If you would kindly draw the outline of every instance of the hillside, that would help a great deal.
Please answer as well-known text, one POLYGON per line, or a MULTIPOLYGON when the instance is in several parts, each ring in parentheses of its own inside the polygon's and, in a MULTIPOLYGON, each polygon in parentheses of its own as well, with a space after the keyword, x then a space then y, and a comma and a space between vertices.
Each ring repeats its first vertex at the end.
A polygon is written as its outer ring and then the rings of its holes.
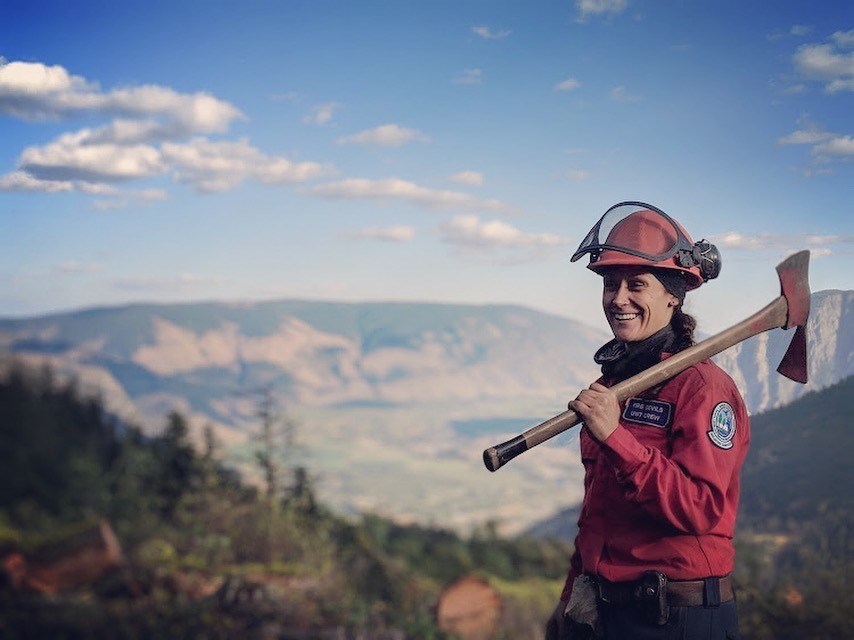
POLYGON ((326 406, 355 402, 394 403, 502 398, 510 395, 551 394, 557 385, 578 385, 588 380, 592 369, 588 356, 607 336, 573 321, 519 307, 378 303, 355 304, 289 301, 237 305, 222 304, 144 305, 97 309, 23 320, 0 321, 0 347, 17 354, 39 354, 70 366, 96 367, 120 383, 129 397, 139 400, 155 392, 175 392, 189 397, 195 410, 207 411, 227 424, 236 417, 210 404, 210 398, 261 385, 273 386, 288 404, 326 406))
MULTIPOLYGON (((156 435, 170 409, 184 414, 198 443, 207 425, 227 447, 230 463, 244 470, 251 469, 264 394, 272 394, 277 417, 293 420, 301 447, 293 452, 318 475, 320 496, 343 514, 377 510, 409 522, 438 522, 464 530, 492 519, 507 531, 518 531, 581 498, 581 468, 573 445, 574 432, 563 435, 494 475, 484 471, 481 451, 565 409, 567 399, 599 375, 591 355, 609 336, 570 320, 520 307, 402 303, 339 303, 286 300, 254 303, 145 304, 85 310, 33 318, 0 320, 0 367, 14 357, 30 364, 49 364, 61 374, 76 376, 82 388, 104 397, 110 410, 156 435), (561 491, 542 491, 543 487, 562 487, 561 491)), ((753 411, 786 403, 808 390, 822 388, 854 372, 853 292, 828 291, 815 293, 809 326, 811 383, 804 390, 773 372, 790 336, 781 329, 759 336, 716 357, 741 386, 753 411)))
MULTIPOLYGON (((488 624, 476 631, 499 627, 497 638, 539 638, 561 586, 571 548, 567 541, 499 537, 493 525, 483 526, 466 538, 444 528, 403 525, 371 514, 352 521, 335 516, 313 498, 312 481, 298 467, 287 470, 302 482, 270 484, 264 492, 242 484, 218 457, 214 442, 198 453, 189 443, 187 425, 179 414, 170 414, 163 437, 144 437, 130 425, 121 430, 97 399, 82 399, 74 386, 61 384, 46 370, 15 369, 0 384, 0 450, 6 454, 0 470, 0 603, 3 637, 146 638, 176 637, 438 639, 455 636, 457 616, 442 615, 444 601, 462 585, 476 583, 489 594, 488 624)), ((851 599, 844 562, 850 517, 837 518, 828 528, 823 512, 820 521, 795 520, 783 535, 741 534, 738 541, 739 615, 744 636, 761 640, 813 637, 851 637, 851 599)), ((482 620, 484 601, 469 588, 460 594, 451 609, 482 620)), ((851 398, 847 384, 840 397, 851 398)))
POLYGON ((316 499, 308 470, 273 461, 278 473, 267 477, 261 491, 242 483, 221 461, 214 442, 200 452, 189 444, 187 424, 177 412, 169 415, 163 436, 145 437, 130 425, 119 426, 97 399, 83 398, 72 384, 61 384, 47 371, 16 367, 0 384, 0 637, 96 640, 148 638, 368 638, 379 640, 446 638, 434 613, 443 585, 475 571, 509 590, 508 597, 494 593, 509 638, 547 618, 553 599, 527 595, 556 589, 570 545, 503 539, 488 527, 465 539, 445 529, 405 526, 371 514, 353 520, 334 515, 316 499))
POLYGON ((851 455, 854 450, 854 432, 851 428, 851 418, 854 414, 854 376, 821 391, 807 394, 791 404, 753 417, 751 450, 742 472, 743 488, 741 510, 744 521, 766 529, 771 519, 807 521, 829 511, 842 510, 850 514, 854 511, 854 494, 849 490, 852 482, 851 455))
POLYGON ((218 304, 144 305, 92 310, 29 319, 0 321, 0 343, 7 352, 29 363, 47 363, 80 379, 81 385, 104 396, 112 410, 155 434, 165 414, 174 408, 186 416, 196 437, 208 425, 230 449, 230 462, 244 469, 251 467, 262 392, 268 390, 277 398, 277 410, 299 424, 300 454, 319 476, 319 494, 342 512, 381 511, 408 521, 437 522, 464 529, 493 518, 511 528, 554 511, 566 496, 553 495, 534 503, 524 497, 543 485, 558 482, 577 487, 578 470, 561 449, 544 447, 538 465, 517 465, 517 470, 490 477, 481 464, 482 449, 565 408, 565 397, 594 378, 598 371, 588 356, 608 337, 569 320, 519 307, 418 304, 355 304, 284 301, 239 305, 218 304))

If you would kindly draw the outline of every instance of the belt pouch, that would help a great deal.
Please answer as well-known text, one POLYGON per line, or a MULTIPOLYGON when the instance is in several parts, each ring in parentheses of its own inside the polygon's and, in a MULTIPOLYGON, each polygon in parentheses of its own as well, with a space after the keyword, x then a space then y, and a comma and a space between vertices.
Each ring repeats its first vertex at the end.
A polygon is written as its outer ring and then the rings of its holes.
POLYGON ((667 600, 667 577, 661 571, 645 571, 642 577, 640 588, 640 599, 644 613, 650 623, 659 626, 666 624, 669 617, 669 606, 667 600))

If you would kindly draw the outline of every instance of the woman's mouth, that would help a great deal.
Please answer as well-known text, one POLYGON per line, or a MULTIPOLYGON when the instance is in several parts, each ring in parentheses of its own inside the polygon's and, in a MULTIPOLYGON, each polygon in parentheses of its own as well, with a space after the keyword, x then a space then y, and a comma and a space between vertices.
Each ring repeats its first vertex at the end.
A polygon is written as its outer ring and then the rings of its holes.
POLYGON ((613 313, 612 316, 618 321, 629 321, 640 317, 641 313, 613 313))

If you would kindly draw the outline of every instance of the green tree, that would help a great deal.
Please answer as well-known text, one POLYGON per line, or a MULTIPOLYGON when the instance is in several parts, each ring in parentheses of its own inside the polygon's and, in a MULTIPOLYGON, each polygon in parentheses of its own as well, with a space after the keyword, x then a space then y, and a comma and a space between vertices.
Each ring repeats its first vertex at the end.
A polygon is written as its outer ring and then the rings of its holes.
POLYGON ((120 456, 121 448, 117 421, 107 414, 99 397, 83 397, 74 379, 62 384, 49 368, 34 372, 17 365, 0 385, 0 506, 16 524, 27 526, 48 526, 50 520, 69 521, 104 512, 109 498, 103 478, 109 472, 120 456))
POLYGON ((160 463, 159 476, 156 480, 155 486, 163 500, 162 514, 166 519, 174 516, 182 497, 187 493, 197 487, 200 471, 196 453, 189 439, 189 429, 186 419, 175 410, 167 415, 167 424, 163 435, 155 441, 155 450, 160 463))

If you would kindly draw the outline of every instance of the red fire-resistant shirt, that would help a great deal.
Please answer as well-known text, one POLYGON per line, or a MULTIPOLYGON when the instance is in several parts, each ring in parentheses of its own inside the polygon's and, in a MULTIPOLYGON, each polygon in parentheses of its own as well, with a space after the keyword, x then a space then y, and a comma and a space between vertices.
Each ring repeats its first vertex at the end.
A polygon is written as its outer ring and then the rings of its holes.
POLYGON ((739 471, 746 454, 750 437, 749 418, 742 398, 731 377, 709 360, 690 367, 665 383, 623 403, 618 428, 601 444, 583 428, 580 434, 581 457, 585 468, 585 493, 578 522, 579 529, 562 600, 569 600, 574 578, 583 573, 617 582, 639 579, 645 570, 659 570, 673 580, 689 580, 730 574, 734 561, 733 537, 739 497, 739 471))

